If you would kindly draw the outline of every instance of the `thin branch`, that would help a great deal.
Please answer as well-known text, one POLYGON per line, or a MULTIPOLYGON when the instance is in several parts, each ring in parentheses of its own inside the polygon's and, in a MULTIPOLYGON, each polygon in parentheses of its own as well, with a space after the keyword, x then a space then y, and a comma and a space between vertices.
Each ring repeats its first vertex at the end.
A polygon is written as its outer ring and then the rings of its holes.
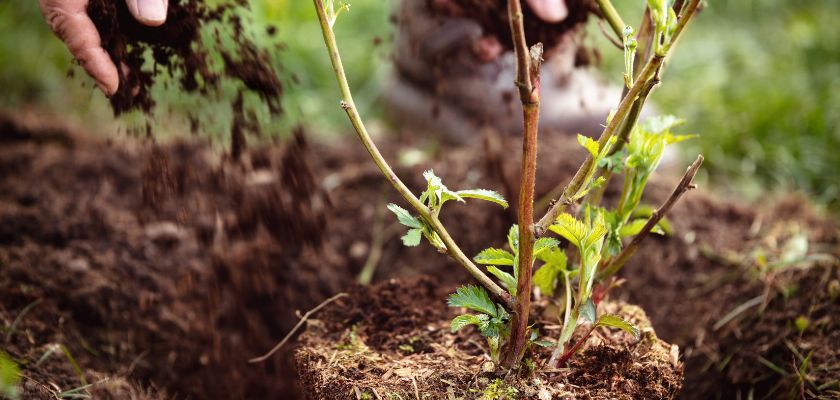
MULTIPOLYGON (((650 80, 647 86, 645 86, 632 106, 628 115, 622 126, 621 131, 617 134, 617 138, 615 143, 608 154, 608 156, 612 156, 621 151, 629 141, 629 137, 637 123, 647 98, 652 90, 659 82, 658 76, 659 70, 657 70, 654 79, 650 80)), ((613 174, 611 170, 603 166, 598 169, 594 177, 603 177, 606 179, 604 183, 588 195, 589 199, 587 199, 590 204, 600 204, 609 182, 613 174)), ((662 66, 660 65, 660 71, 662 66)))
POLYGON ((326 306, 340 298, 348 296, 348 293, 339 293, 327 299, 314 308, 305 313, 299 321, 288 334, 268 352, 261 356, 250 359, 248 363, 257 363, 262 362, 269 358, 285 345, 288 340, 296 333, 311 316, 321 310, 326 306))
POLYGON ((685 192, 697 187, 691 182, 705 159, 699 154, 696 160, 687 170, 685 174, 672 193, 664 203, 657 209, 652 214, 648 221, 643 228, 622 251, 603 268, 597 279, 603 280, 615 275, 636 252, 642 242, 685 192))
POLYGON ((342 96, 341 106, 347 114, 360 140, 385 178, 442 239, 448 254, 464 267, 476 280, 496 297, 501 300, 511 309, 514 304, 512 296, 480 270, 463 252, 454 241, 438 218, 432 215, 429 210, 406 186, 396 175, 382 155, 371 138, 356 108, 343 66, 334 33, 332 29, 322 0, 313 0, 318 16, 323 36, 342 96))
MULTIPOLYGON (((664 55, 653 55, 639 74, 638 79, 621 101, 615 113, 597 141, 601 147, 605 146, 609 139, 614 135, 620 124, 624 121, 637 98, 648 81, 652 79, 674 47, 689 21, 696 13, 700 0, 691 0, 680 17, 672 37, 671 44, 664 55)), ((573 202, 572 198, 583 186, 594 162, 593 156, 589 154, 572 179, 563 191, 559 198, 539 221, 535 228, 537 235, 542 235, 560 214, 564 212, 573 202)))
MULTIPOLYGON (((565 188, 559 198, 539 221, 536 227, 537 235, 542 235, 560 214, 564 212, 571 203, 573 198, 584 185, 587 176, 593 167, 594 157, 589 153, 570 182, 565 188)), ((599 138, 599 148, 606 146, 609 140, 615 133, 621 123, 628 114, 635 100, 651 75, 663 62, 665 58, 654 56, 646 65, 640 76, 644 78, 635 82, 628 93, 622 100, 618 108, 599 138)))
POLYGON ((559 368, 565 365, 568 361, 582 346, 597 327, 597 323, 593 323, 590 327, 584 334, 579 341, 574 344, 570 349, 557 360, 550 360, 549 365, 555 368, 559 368))
POLYGON ((517 294, 515 308, 512 316, 511 337, 501 363, 509 368, 518 365, 523 355, 529 335, 528 325, 532 280, 533 248, 535 239, 533 214, 537 153, 540 101, 540 66, 542 59, 542 45, 538 44, 527 50, 520 0, 508 0, 508 11, 517 64, 517 84, 523 109, 524 128, 523 137, 523 148, 520 172, 520 188, 518 206, 519 237, 517 275, 517 294))
POLYGON ((608 23, 618 38, 619 42, 621 42, 623 38, 623 31, 627 25, 625 23, 613 5, 610 0, 595 0, 604 18, 608 23))

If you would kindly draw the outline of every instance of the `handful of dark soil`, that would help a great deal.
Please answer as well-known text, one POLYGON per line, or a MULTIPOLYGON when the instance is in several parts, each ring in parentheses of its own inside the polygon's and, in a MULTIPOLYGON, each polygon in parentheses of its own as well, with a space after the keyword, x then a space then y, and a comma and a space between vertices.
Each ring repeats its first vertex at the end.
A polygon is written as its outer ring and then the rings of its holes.
MULTIPOLYGON (((451 17, 466 18, 474 20, 480 24, 486 33, 494 35, 507 50, 513 49, 506 1, 468 0, 429 0, 432 4, 432 9, 437 13, 451 17)), ((569 13, 567 18, 558 23, 547 23, 541 20, 527 7, 523 7, 525 35, 529 46, 538 43, 543 43, 548 53, 570 33, 578 31, 586 22, 590 13, 597 9, 590 0, 568 0, 567 5, 569 13)))
MULTIPOLYGON (((282 113, 281 99, 283 86, 270 62, 269 52, 263 49, 244 31, 239 11, 247 7, 245 0, 227 0, 219 2, 217 6, 210 6, 199 0, 170 0, 167 23, 159 27, 147 27, 137 22, 130 14, 124 1, 104 0, 90 0, 88 11, 102 38, 102 44, 121 71, 119 91, 109 99, 115 115, 136 110, 149 114, 156 105, 151 89, 162 73, 173 78, 182 92, 203 96, 211 95, 219 90, 223 80, 228 79, 238 82, 239 93, 253 93, 259 97, 273 116, 282 113), (150 53, 153 62, 146 61, 150 53)), ((231 107, 237 117, 243 112, 232 98, 231 107)), ((242 124, 241 118, 235 118, 242 124)))

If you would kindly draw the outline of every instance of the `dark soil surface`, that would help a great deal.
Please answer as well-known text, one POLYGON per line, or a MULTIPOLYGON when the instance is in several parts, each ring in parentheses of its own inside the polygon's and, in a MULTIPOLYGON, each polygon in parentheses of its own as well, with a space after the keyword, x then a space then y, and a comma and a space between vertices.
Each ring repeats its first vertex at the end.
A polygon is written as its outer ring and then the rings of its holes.
MULTIPOLYGON (((531 399, 569 398, 584 399, 664 399, 676 397, 682 384, 682 366, 670 346, 657 338, 643 312, 638 307, 608 302, 601 305, 602 311, 618 314, 640 327, 644 332, 640 341, 625 333, 602 331, 590 338, 579 356, 562 369, 545 369, 538 366, 533 373, 509 374, 497 372, 484 349, 483 340, 473 328, 467 333, 451 334, 448 323, 457 311, 447 308, 442 300, 448 292, 433 280, 423 277, 407 281, 388 280, 369 287, 354 287, 349 297, 341 299, 324 311, 318 319, 310 322, 296 355, 300 377, 311 399, 393 398, 446 399, 450 398, 531 399)), ((539 365, 544 365, 551 351, 542 350, 529 355, 539 365)))
MULTIPOLYGON (((63 344, 84 371, 87 383, 107 378, 137 393, 184 398, 295 398, 298 389, 290 347, 261 365, 246 361, 267 351, 297 323, 296 310, 306 311, 348 286, 366 265, 374 265, 374 281, 428 274, 448 289, 471 279, 451 261, 428 247, 404 248, 398 239, 402 232, 384 208, 388 202, 402 203, 386 186, 365 153, 352 139, 308 144, 301 133, 289 143, 244 151, 241 163, 231 163, 200 141, 178 142, 164 145, 92 138, 25 117, 0 118, 0 307, 0 348, 23 362, 27 393, 77 387, 82 382, 67 358, 53 354, 36 366, 38 359, 56 344, 63 344)), ((678 345, 685 368, 687 398, 734 397, 739 390, 744 399, 752 387, 755 395, 819 394, 830 397, 837 390, 837 326, 829 316, 838 315, 837 227, 796 197, 752 207, 714 200, 701 191, 691 191, 671 212, 674 236, 650 238, 623 272, 628 282, 610 295, 643 306, 661 339, 678 345), (715 327, 730 311, 760 295, 762 301, 715 327), (792 366, 812 353, 801 375, 792 366), (804 235, 809 245, 804 254, 796 244, 804 235), (791 254, 805 257, 779 264, 791 254)), ((451 189, 489 188, 515 199, 518 161, 497 151, 505 144, 517 149, 521 145, 510 138, 488 138, 485 144, 428 152, 414 164, 389 141, 382 145, 386 155, 412 190, 422 188, 422 171, 433 167, 451 189)), ((476 202, 449 206, 440 217, 469 256, 488 246, 501 246, 515 211, 476 202)), ((412 333, 396 329, 391 336, 365 330, 364 326, 412 326, 449 317, 436 286, 423 283, 414 287, 415 296, 436 296, 442 301, 417 312, 386 312, 375 317, 363 308, 347 315, 373 352, 392 351, 412 333)), ((583 155, 572 139, 542 135, 538 195, 568 179, 583 155)), ((649 204, 658 204, 670 191, 674 176, 651 183, 649 204)), ((400 148, 427 149, 427 142, 404 136, 400 148)), ((413 341, 418 354, 434 350, 435 341, 413 341)), ((480 357, 480 345, 463 346, 468 357, 480 357)), ((371 310, 389 307, 370 299, 371 310)))

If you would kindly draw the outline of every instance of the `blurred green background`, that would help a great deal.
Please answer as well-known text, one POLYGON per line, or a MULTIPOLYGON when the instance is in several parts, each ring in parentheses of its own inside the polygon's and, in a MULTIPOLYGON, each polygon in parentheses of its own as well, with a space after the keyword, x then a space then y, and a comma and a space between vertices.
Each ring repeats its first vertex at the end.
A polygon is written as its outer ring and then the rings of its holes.
MULTIPOLYGON (((706 155, 708 175, 717 187, 754 200, 768 192, 802 191, 836 211, 840 209, 840 57, 840 4, 835 0, 786 1, 781 0, 712 0, 688 31, 652 99, 662 112, 681 116, 689 121, 685 130, 701 137, 680 146, 687 158, 701 152, 706 155)), ((144 116, 130 115, 115 122, 105 101, 78 67, 71 67, 71 57, 46 28, 35 0, 0 2, 0 109, 28 110, 73 122, 97 132, 110 133, 145 124, 144 116)), ((269 47, 282 43, 273 55, 287 85, 284 118, 269 121, 273 133, 281 135, 300 123, 315 133, 326 135, 347 132, 349 127, 337 106, 338 96, 310 1, 300 0, 252 0, 252 33, 269 47), (264 31, 269 24, 277 27, 277 35, 271 39, 264 31)), ((351 83, 363 114, 375 119, 382 114, 377 100, 390 68, 389 53, 393 27, 388 18, 396 0, 352 0, 351 12, 342 14, 336 28, 351 83)), ((179 134, 187 129, 180 112, 187 108, 194 110, 202 99, 193 99, 169 90, 159 89, 168 106, 159 108, 152 120, 160 132, 179 134)), ((598 46, 604 58, 598 70, 607 80, 620 84, 622 54, 607 44, 593 24, 586 44, 598 46)), ((224 137, 230 122, 221 105, 201 106, 215 126, 208 135, 224 137)), ((615 0, 627 23, 637 24, 645 1, 615 0)))

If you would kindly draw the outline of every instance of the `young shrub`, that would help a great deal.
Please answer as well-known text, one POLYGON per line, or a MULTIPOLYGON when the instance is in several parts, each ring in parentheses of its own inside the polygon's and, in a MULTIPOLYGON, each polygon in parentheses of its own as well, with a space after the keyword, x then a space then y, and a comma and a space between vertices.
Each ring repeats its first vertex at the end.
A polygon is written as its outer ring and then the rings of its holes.
POLYGON ((508 204, 498 193, 481 189, 450 191, 431 170, 424 173, 428 188, 418 197, 414 196, 392 170, 371 139, 353 101, 332 28, 338 14, 331 0, 313 0, 342 96, 341 104, 361 141, 386 179, 410 206, 411 211, 392 203, 388 207, 408 230, 401 240, 407 246, 418 246, 424 237, 436 250, 451 256, 481 284, 462 286, 448 298, 449 306, 469 310, 451 321, 452 332, 474 324, 488 342, 492 358, 507 368, 517 368, 529 344, 545 345, 528 324, 531 296, 535 286, 543 296, 563 298, 563 328, 550 363, 554 366, 562 365, 579 349, 588 335, 598 327, 616 328, 638 336, 638 329, 614 315, 597 315, 597 303, 610 286, 609 279, 616 274, 650 233, 664 233, 662 218, 684 192, 694 187, 692 181, 703 160, 701 156, 692 164, 670 197, 646 218, 637 217, 644 187, 661 160, 665 146, 688 138, 670 132, 682 121, 673 117, 652 118, 640 125, 638 119, 647 97, 658 83, 667 57, 688 23, 697 13, 701 0, 648 0, 646 14, 638 31, 626 25, 608 0, 595 0, 609 24, 625 57, 624 78, 626 89, 620 104, 607 120, 604 130, 597 140, 580 135, 577 139, 588 155, 569 183, 558 191, 557 198, 542 218, 534 222, 534 199, 540 102, 540 67, 542 60, 542 44, 527 48, 520 0, 508 0, 507 5, 517 66, 515 83, 523 108, 523 147, 518 204, 518 224, 511 227, 507 238, 509 249, 487 248, 470 260, 452 239, 438 218, 444 204, 451 200, 463 202, 470 198, 494 202, 506 208, 508 204), (624 184, 618 205, 611 210, 600 206, 603 189, 612 175, 624 173, 624 184), (589 323, 588 331, 580 341, 568 348, 568 343, 580 322, 589 323), (633 237, 625 246, 622 238, 633 237), (564 242, 570 246, 565 250, 560 247, 564 242), (476 264, 483 265, 489 276, 476 264))

